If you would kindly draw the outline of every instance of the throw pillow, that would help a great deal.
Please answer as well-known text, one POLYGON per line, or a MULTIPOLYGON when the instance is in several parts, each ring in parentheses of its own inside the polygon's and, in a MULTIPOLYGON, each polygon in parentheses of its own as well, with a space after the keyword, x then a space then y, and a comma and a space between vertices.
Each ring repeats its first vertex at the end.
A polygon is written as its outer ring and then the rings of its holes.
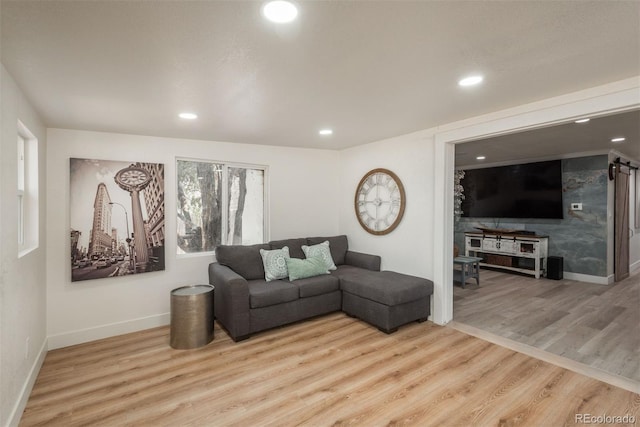
POLYGON ((326 267, 325 262, 321 257, 312 257, 303 260, 295 258, 290 258, 286 259, 287 268, 289 272, 289 280, 291 281, 321 275, 330 274, 326 267))
POLYGON ((322 258, 328 270, 336 270, 337 268, 333 260, 330 249, 329 241, 328 240, 319 244, 311 246, 303 245, 302 248, 306 258, 318 257, 322 258))
POLYGON ((281 249, 269 250, 260 249, 260 254, 262 258, 265 272, 265 279, 267 282, 275 280, 287 278, 288 276, 288 272, 286 260, 290 258, 289 254, 289 250, 287 246, 285 246, 281 249))

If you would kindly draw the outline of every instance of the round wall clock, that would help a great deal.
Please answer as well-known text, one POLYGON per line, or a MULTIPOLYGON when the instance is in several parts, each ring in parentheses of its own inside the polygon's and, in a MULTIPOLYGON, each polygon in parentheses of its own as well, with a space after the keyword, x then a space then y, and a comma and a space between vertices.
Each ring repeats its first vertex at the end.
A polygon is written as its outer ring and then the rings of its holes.
POLYGON ((384 235, 389 233, 397 227, 403 217, 406 201, 404 188, 398 176, 390 170, 379 168, 370 171, 363 177, 357 187, 355 195, 355 212, 360 225, 368 232, 375 235, 384 235))

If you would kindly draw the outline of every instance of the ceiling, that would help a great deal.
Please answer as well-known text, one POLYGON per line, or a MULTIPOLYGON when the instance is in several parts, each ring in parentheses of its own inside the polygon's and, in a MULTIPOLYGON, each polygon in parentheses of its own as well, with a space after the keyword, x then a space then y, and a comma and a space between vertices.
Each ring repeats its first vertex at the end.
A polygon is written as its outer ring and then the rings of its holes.
POLYGON ((263 20, 260 1, 15 1, 1 0, 1 61, 49 127, 259 144, 339 149, 371 142, 619 80, 640 75, 640 2, 634 1, 297 1, 299 16, 294 23, 277 25, 263 20), (479 71, 486 79, 480 87, 461 88, 456 84, 460 78, 479 71), (184 121, 176 115, 185 110, 199 114, 196 121, 184 121), (319 136, 317 130, 328 127, 335 131, 332 136, 319 136))
POLYGON ((624 155, 626 159, 640 164, 640 109, 591 119, 586 123, 570 123, 494 137, 457 145, 455 161, 457 167, 480 167, 490 164, 510 163, 514 160, 539 160, 557 158, 578 154, 602 154, 612 150, 624 155), (625 141, 612 143, 611 139, 624 136, 625 141), (477 160, 476 156, 485 156, 484 160, 477 160))

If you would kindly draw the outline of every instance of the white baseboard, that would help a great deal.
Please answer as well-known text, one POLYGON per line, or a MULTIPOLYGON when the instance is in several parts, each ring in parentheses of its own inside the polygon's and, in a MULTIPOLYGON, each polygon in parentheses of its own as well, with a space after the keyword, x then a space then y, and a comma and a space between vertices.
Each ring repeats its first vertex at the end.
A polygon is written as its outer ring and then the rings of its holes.
POLYGON ((606 285, 612 284, 614 280, 613 276, 597 276, 589 275, 578 273, 566 272, 566 270, 563 274, 563 278, 565 279, 597 284, 606 285))
POLYGON ((640 270, 640 260, 637 261, 631 264, 629 269, 631 274, 632 273, 636 271, 636 270, 640 270))
POLYGON ((45 339, 33 364, 18 397, 18 398, 9 416, 7 426, 14 427, 18 426, 32 390, 45 358, 48 346, 47 339, 45 339))
POLYGON ((49 350, 60 348, 124 334, 152 328, 170 324, 170 312, 156 315, 89 328, 48 336, 49 350))

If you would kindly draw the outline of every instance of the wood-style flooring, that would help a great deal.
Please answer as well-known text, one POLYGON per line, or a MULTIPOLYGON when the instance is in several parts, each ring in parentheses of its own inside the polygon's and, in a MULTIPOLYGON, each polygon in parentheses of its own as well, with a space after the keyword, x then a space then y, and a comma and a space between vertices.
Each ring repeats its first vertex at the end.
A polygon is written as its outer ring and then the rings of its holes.
POLYGON ((640 395, 624 390, 446 327, 427 322, 410 324, 389 335, 342 313, 336 313, 262 333, 236 344, 216 325, 214 341, 205 347, 192 350, 174 350, 169 347, 169 327, 163 327, 52 351, 46 357, 22 418, 21 426, 295 426, 353 425, 480 426, 552 426, 575 425, 579 414, 640 417, 640 395))
POLYGON ((537 279, 496 270, 480 269, 480 287, 476 286, 475 281, 468 281, 466 287, 454 286, 454 321, 475 327, 487 332, 552 353, 601 370, 630 379, 640 384, 640 270, 626 279, 608 286, 565 280, 537 279))

